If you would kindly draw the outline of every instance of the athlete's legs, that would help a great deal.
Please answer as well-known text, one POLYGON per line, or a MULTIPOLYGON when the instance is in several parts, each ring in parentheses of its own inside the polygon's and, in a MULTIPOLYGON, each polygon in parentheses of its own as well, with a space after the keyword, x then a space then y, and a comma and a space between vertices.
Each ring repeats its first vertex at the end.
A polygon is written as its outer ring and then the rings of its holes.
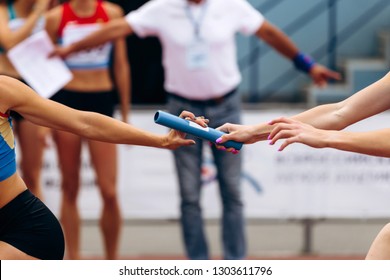
POLYGON ((9 244, 2 241, 0 241, 0 260, 36 260, 36 258, 32 257, 9 244))
POLYGON ((62 196, 61 215, 61 222, 64 232, 66 243, 66 252, 69 259, 79 259, 80 257, 79 253, 80 247, 80 218, 77 205, 77 199, 79 190, 80 182, 81 142, 81 140, 79 136, 69 133, 61 131, 54 131, 54 139, 56 143, 62 178, 62 182, 61 186, 63 192, 62 196))
POLYGON ((43 200, 41 185, 41 173, 43 157, 44 147, 45 146, 44 139, 44 134, 47 130, 30 122, 25 120, 17 121, 16 130, 17 134, 19 143, 20 151, 21 149, 20 165, 22 176, 26 184, 33 194, 42 200, 43 200))
POLYGON ((97 183, 100 189, 103 202, 103 206, 100 224, 103 235, 106 255, 106 259, 116 259, 118 256, 118 249, 120 236, 121 224, 122 223, 120 210, 117 193, 117 153, 115 144, 93 141, 89 141, 91 160, 96 172, 97 183))
POLYGON ((367 261, 368 260, 390 260, 390 224, 386 224, 383 228, 378 234, 372 244, 366 256, 367 261))

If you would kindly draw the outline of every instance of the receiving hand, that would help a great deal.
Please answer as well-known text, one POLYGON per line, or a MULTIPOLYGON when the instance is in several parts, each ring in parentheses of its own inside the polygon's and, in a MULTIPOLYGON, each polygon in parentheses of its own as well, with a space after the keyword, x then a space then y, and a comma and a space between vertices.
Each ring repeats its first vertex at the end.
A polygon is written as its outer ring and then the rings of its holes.
MULTIPOLYGON (((181 146, 189 146, 195 144, 195 141, 191 139, 185 139, 186 135, 186 133, 171 129, 165 139, 166 142, 165 142, 164 146, 169 149, 175 149, 181 146)), ((205 117, 197 117, 192 113, 188 111, 182 111, 182 113, 178 116, 180 117, 190 121, 192 121, 203 127, 207 127, 209 120, 204 118, 205 117)))
POLYGON ((216 147, 220 150, 226 150, 227 152, 231 152, 236 155, 239 151, 233 148, 228 148, 224 147, 226 146, 218 145, 226 142, 230 140, 247 144, 251 144, 259 141, 259 136, 256 132, 257 130, 255 126, 251 125, 243 125, 227 123, 215 129, 227 133, 216 140, 216 147))
POLYGON ((289 145, 295 143, 301 143, 309 146, 315 148, 323 148, 327 147, 326 140, 332 132, 332 131, 323 130, 315 128, 313 126, 288 118, 283 117, 276 119, 272 120, 269 124, 275 126, 269 135, 268 140, 270 140, 270 145, 275 144, 278 140, 282 139, 286 139, 282 144, 279 149, 280 152, 285 149, 289 145))

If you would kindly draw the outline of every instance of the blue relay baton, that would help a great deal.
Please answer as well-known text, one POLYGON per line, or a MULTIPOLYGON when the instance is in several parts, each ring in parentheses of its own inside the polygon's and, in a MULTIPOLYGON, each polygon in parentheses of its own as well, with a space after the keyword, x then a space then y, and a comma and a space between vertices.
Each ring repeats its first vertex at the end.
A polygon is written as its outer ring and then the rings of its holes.
MULTIPOLYGON (((209 127, 203 127, 196 123, 179 117, 160 110, 155 113, 154 119, 155 123, 186 133, 191 134, 197 137, 210 141, 214 143, 220 137, 226 133, 209 127)), ((233 148, 237 150, 241 150, 243 143, 238 142, 230 140, 220 145, 226 146, 224 147, 229 148, 233 148)))

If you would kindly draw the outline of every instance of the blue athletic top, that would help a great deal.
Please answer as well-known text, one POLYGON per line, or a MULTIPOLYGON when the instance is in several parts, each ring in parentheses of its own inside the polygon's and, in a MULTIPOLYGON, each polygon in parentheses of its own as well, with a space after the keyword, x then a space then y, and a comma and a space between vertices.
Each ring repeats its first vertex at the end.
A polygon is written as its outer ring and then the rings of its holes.
POLYGON ((16 172, 16 164, 15 145, 15 141, 12 129, 12 123, 11 118, 8 114, 0 113, 0 182, 8 178, 16 172))

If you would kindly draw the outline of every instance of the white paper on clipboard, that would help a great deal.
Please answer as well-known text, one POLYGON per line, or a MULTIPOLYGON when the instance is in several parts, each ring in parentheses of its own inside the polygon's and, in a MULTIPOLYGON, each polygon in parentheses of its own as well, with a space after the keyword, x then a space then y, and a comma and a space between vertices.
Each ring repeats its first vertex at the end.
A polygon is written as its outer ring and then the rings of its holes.
POLYGON ((39 94, 43 97, 48 98, 50 97, 63 87, 74 77, 61 58, 57 57, 48 58, 49 54, 53 51, 54 46, 46 31, 41 31, 32 35, 28 38, 18 44, 7 52, 8 58, 25 81, 39 94))

